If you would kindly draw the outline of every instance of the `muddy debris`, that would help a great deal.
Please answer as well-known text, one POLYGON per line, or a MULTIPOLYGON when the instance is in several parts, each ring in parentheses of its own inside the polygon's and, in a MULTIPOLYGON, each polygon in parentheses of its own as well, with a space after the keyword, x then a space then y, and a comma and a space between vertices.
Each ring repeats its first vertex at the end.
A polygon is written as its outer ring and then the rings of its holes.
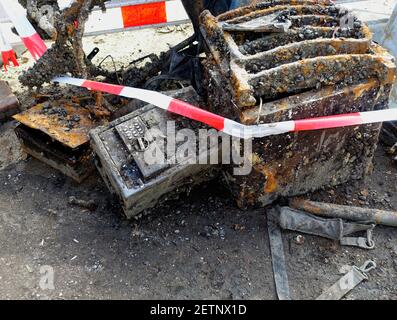
MULTIPOLYGON (((156 77, 162 72, 168 72, 174 63, 171 60, 173 53, 183 49, 193 43, 195 36, 191 37, 167 51, 158 55, 152 54, 140 58, 130 63, 128 67, 117 70, 108 71, 101 66, 103 61, 97 66, 92 63, 89 55, 87 57, 83 50, 82 39, 84 32, 84 27, 90 13, 95 6, 100 6, 105 11, 104 3, 109 0, 81 0, 75 2, 68 8, 56 11, 56 5, 52 11, 55 18, 53 18, 55 31, 52 31, 55 42, 39 60, 35 65, 19 77, 21 83, 29 88, 36 88, 40 89, 45 83, 50 83, 53 78, 60 75, 68 74, 80 78, 88 79, 100 76, 104 77, 106 82, 142 88, 146 86, 148 81, 156 77)), ((45 1, 37 3, 35 1, 27 0, 22 3, 29 8, 27 12, 31 12, 31 19, 36 19, 38 15, 35 7, 46 6, 50 5, 45 1)), ((177 85, 170 89, 181 88, 177 85)), ((151 88, 159 89, 157 87, 149 86, 151 88)), ((165 86, 160 89, 165 90, 165 86)))
POLYGON ((74 196, 70 196, 68 200, 68 202, 69 204, 83 208, 93 212, 94 210, 95 212, 98 207, 98 204, 93 200, 85 200, 79 199, 74 196))
POLYGON ((34 66, 22 74, 19 78, 20 82, 25 86, 32 88, 36 87, 40 89, 43 84, 48 83, 56 76, 70 73, 74 75, 78 75, 78 70, 77 65, 73 51, 71 47, 66 45, 54 44, 54 46, 48 49, 46 53, 38 60, 34 66))
MULTIPOLYGON (((32 69, 21 78, 27 86, 40 88, 40 93, 31 91, 18 97, 31 118, 40 119, 40 128, 21 123, 16 130, 25 150, 30 150, 35 157, 76 180, 79 185, 34 160, 18 162, 21 156, 9 160, 11 147, 20 147, 14 134, 14 121, 0 128, 0 144, 5 151, 0 157, 0 169, 8 168, 0 174, 3 217, 10 216, 1 225, 6 259, 10 252, 20 252, 22 268, 32 275, 49 257, 60 276, 68 281, 58 283, 56 292, 48 291, 49 297, 77 297, 88 298, 97 297, 132 298, 212 296, 230 299, 275 298, 271 267, 268 240, 264 232, 264 210, 241 212, 218 182, 223 179, 241 209, 263 206, 299 193, 315 201, 342 204, 364 216, 358 205, 386 210, 396 206, 395 169, 380 146, 374 168, 372 164, 380 130, 378 125, 329 130, 315 133, 291 134, 253 141, 252 172, 248 177, 231 177, 231 169, 225 165, 223 177, 219 171, 201 176, 196 171, 171 185, 160 183, 175 173, 168 169, 140 167, 134 132, 143 129, 135 121, 141 119, 146 130, 157 125, 156 118, 176 121, 178 129, 189 127, 196 130, 199 125, 144 104, 77 88, 43 85, 59 74, 86 75, 91 79, 101 74, 107 82, 139 87, 174 89, 187 84, 178 80, 163 81, 160 86, 150 80, 163 72, 167 53, 144 57, 116 73, 96 67, 83 58, 79 49, 77 31, 72 31, 74 39, 52 47, 38 64, 42 68, 32 69), (130 103, 135 113, 114 121, 115 112, 130 103), (69 268, 65 260, 77 265, 78 283, 68 280, 69 268), (23 226, 25 243, 18 241, 19 233, 11 228, 14 221, 23 226), (126 218, 143 218, 131 230, 131 224, 117 217, 124 211, 126 218), (115 284, 104 291, 96 290, 96 283, 115 284), (87 165, 94 170, 94 160, 101 177, 82 167, 87 165), (81 140, 75 145, 70 137, 77 132, 81 140), (119 189, 115 189, 114 173, 120 176, 119 189), (89 214, 70 215, 71 205, 75 211, 89 214), (376 170, 368 181, 359 179, 376 170), (54 121, 45 133, 43 123, 54 121), (126 189, 133 196, 120 199, 126 189), (94 156, 89 141, 97 143, 94 156), (188 263, 184 268, 175 268, 175 263, 188 263), (80 250, 86 243, 91 243, 89 250, 80 250), (103 270, 116 270, 110 277, 103 270), (191 186, 212 180, 195 189, 191 186), (120 278, 120 274, 128 274, 130 279, 120 278), (198 283, 192 291, 189 283, 198 283), (95 131, 90 138, 88 133, 93 127, 95 131), (164 263, 164 257, 169 257, 169 263, 164 263), (91 241, 99 233, 98 241, 91 241), (127 252, 120 260, 120 252, 127 252)), ((247 125, 386 108, 393 69, 384 52, 373 44, 364 24, 355 18, 353 28, 338 29, 342 12, 325 0, 315 1, 278 0, 258 3, 212 18, 216 25, 203 26, 204 39, 210 50, 204 63, 206 93, 210 109, 247 125), (242 24, 262 15, 268 9, 276 13, 277 22, 290 26, 281 34, 266 34, 256 31, 233 31, 220 28, 222 21, 242 24)), ((348 273, 368 259, 366 252, 342 249, 336 242, 287 231, 283 234, 286 253, 286 262, 293 298, 314 298, 338 279, 338 270, 348 273)), ((389 276, 397 269, 397 248, 392 242, 396 229, 380 227, 376 237, 377 248, 370 254, 379 266, 370 276, 370 282, 353 291, 347 298, 394 298, 396 289, 389 276)), ((2 291, 18 298, 27 296, 26 277, 18 273, 11 290, 6 283, 2 291)), ((49 38, 63 35, 56 29, 50 29, 43 14, 33 20, 49 38)), ((388 133, 390 156, 395 157, 397 139, 392 134, 396 124, 384 127, 388 133)), ((25 4, 57 6, 53 0, 19 0, 25 4)), ((193 104, 206 106, 199 98, 193 104)), ((331 204, 331 210, 334 214, 339 207, 331 204)), ((183 94, 174 97, 184 100, 183 94)))
POLYGON ((55 39, 56 37, 55 20, 60 9, 59 5, 57 0, 17 0, 27 11, 27 15, 28 19, 32 24, 41 37, 45 39, 55 39))
MULTIPOLYGON (((107 0, 80 0, 72 3, 70 7, 55 12, 53 37, 55 42, 33 67, 32 67, 20 77, 21 83, 30 88, 36 87, 39 88, 45 83, 49 83, 55 76, 67 74, 87 79, 93 71, 89 61, 86 57, 83 48, 82 39, 84 32, 85 24, 93 8, 98 5, 105 9, 104 4, 107 0)), ((27 0, 26 6, 30 5, 32 1, 27 0)))
POLYGON ((274 100, 283 95, 329 85, 347 86, 375 76, 380 77, 384 76, 386 82, 391 82, 391 76, 389 70, 384 70, 383 65, 390 69, 395 66, 387 63, 388 56, 383 53, 384 59, 378 66, 378 55, 382 54, 377 46, 372 44, 372 36, 367 26, 353 16, 351 24, 343 28, 338 25, 329 27, 324 25, 330 15, 339 18, 347 13, 333 5, 323 6, 304 6, 299 4, 289 5, 284 1, 284 6, 270 5, 264 10, 253 10, 241 17, 228 20, 213 16, 209 11, 204 12, 201 17, 203 35, 217 64, 222 66, 223 74, 231 73, 233 78, 232 86, 236 89, 237 105, 244 107, 250 107, 259 103, 260 97, 264 100, 274 100), (288 31, 279 33, 252 32, 223 32, 222 25, 226 22, 230 24, 237 23, 261 16, 265 16, 278 11, 283 12, 288 7, 292 8, 287 16, 293 14, 308 22, 302 27, 294 24, 288 31), (313 19, 306 19, 308 13, 319 14, 313 19), (356 76, 351 70, 362 70, 356 76), (352 69, 341 72, 348 67, 352 69))

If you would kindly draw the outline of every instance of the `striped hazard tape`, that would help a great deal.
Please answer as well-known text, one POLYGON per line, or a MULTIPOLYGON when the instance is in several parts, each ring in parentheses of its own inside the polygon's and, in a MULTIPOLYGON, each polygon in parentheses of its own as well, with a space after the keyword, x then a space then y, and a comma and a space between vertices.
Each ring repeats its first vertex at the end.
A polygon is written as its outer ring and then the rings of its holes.
MULTIPOLYGON (((154 0, 147 0, 143 3, 138 3, 141 1, 128 1, 120 4, 115 7, 110 7, 104 12, 97 10, 92 11, 85 25, 85 36, 107 33, 117 32, 134 28, 139 28, 152 26, 171 25, 188 22, 189 18, 180 0, 166 0, 162 1, 154 0)), ((5 12, 15 27, 23 42, 36 60, 45 52, 46 46, 25 16, 26 14, 22 7, 17 3, 7 0, 0 0, 0 2, 5 12)))
POLYGON ((151 26, 183 23, 189 21, 189 18, 180 0, 174 0, 160 1, 146 1, 145 3, 126 5, 120 5, 119 7, 109 8, 104 12, 97 10, 92 12, 85 26, 85 35, 91 35, 121 31, 127 29, 151 26))
POLYGON ((7 71, 7 66, 10 66, 12 62, 14 66, 19 66, 16 55, 10 44, 8 43, 3 35, 2 29, 0 26, 0 47, 1 55, 5 71, 7 71))
MULTIPOLYGON (((158 92, 142 89, 104 83, 65 76, 53 78, 52 82, 67 84, 121 96, 128 98, 137 99, 151 104, 165 110, 208 125, 227 134, 243 139, 252 138, 258 138, 292 132, 327 129, 341 127, 362 125, 397 120, 397 109, 374 111, 339 115, 308 119, 247 126, 191 105, 158 92)), ((37 33, 33 33, 34 29, 26 18, 12 16, 13 13, 8 13, 20 35, 33 34, 30 38, 30 45, 27 47, 31 54, 40 57, 47 49, 44 44, 43 41, 37 33)), ((0 0, 2 3, 6 0, 0 0)))
POLYGON ((146 102, 173 113, 201 122, 210 126, 229 135, 244 139, 253 138, 258 138, 292 132, 316 130, 362 125, 397 120, 397 109, 375 111, 355 113, 299 120, 247 126, 191 105, 158 92, 147 90, 134 88, 118 85, 109 84, 64 76, 60 77, 54 78, 52 82, 67 84, 86 88, 92 90, 140 100, 146 102))
POLYGON ((34 59, 37 60, 46 52, 47 48, 44 42, 28 20, 25 15, 24 11, 21 10, 22 7, 18 6, 18 4, 13 1, 0 0, 0 3, 8 16, 12 22, 20 37, 25 46, 29 51, 34 59))

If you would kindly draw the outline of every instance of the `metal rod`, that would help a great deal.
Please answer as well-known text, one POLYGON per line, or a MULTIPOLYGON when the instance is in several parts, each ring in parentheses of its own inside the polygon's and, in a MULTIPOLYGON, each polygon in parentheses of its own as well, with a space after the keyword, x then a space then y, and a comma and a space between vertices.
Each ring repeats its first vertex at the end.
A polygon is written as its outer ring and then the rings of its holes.
POLYGON ((333 218, 340 218, 348 220, 364 222, 374 222, 372 223, 388 226, 397 227, 397 212, 373 209, 339 205, 327 203, 316 202, 299 198, 290 199, 290 206, 296 209, 305 211, 318 216, 333 218))

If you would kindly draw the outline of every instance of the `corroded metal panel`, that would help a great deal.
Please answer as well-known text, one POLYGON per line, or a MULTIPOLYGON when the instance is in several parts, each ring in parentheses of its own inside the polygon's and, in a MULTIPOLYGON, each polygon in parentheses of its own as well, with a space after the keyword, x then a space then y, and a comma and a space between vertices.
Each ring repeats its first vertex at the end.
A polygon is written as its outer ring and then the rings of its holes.
POLYGON ((90 111, 86 108, 82 108, 79 104, 75 104, 70 102, 48 102, 36 105, 26 111, 14 116, 14 119, 28 127, 41 131, 50 137, 73 149, 81 146, 89 142, 89 138, 88 134, 90 130, 101 124, 93 120, 90 111))

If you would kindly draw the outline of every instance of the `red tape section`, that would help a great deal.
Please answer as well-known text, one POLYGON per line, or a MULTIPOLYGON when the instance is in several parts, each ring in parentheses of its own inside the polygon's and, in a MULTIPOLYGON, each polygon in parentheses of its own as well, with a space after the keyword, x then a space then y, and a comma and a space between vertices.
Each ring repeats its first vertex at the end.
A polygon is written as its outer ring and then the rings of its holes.
POLYGON ((125 28, 163 23, 167 23, 166 6, 166 2, 154 2, 156 3, 151 3, 136 5, 122 7, 121 10, 123 19, 123 23, 125 28))
POLYGON ((19 64, 17 60, 15 52, 13 50, 9 50, 9 51, 2 52, 2 58, 5 71, 7 71, 7 66, 10 66, 11 62, 12 62, 15 67, 18 66, 19 66, 19 64))
POLYGON ((25 46, 29 51, 35 60, 41 58, 43 54, 47 51, 47 48, 44 42, 38 34, 37 33, 33 35, 34 36, 24 38, 24 37, 21 38, 25 46))
POLYGON ((224 123, 225 119, 222 117, 209 112, 179 100, 173 99, 170 104, 168 111, 184 116, 193 120, 199 121, 208 125, 220 131, 224 130, 224 123))
POLYGON ((108 84, 87 80, 83 82, 82 86, 86 88, 91 90, 104 92, 116 95, 120 95, 121 91, 123 90, 124 86, 108 84))
POLYGON ((322 117, 312 119, 296 120, 295 123, 295 132, 300 131, 304 131, 326 129, 358 125, 362 124, 362 121, 360 113, 352 113, 347 115, 341 115, 322 117))

